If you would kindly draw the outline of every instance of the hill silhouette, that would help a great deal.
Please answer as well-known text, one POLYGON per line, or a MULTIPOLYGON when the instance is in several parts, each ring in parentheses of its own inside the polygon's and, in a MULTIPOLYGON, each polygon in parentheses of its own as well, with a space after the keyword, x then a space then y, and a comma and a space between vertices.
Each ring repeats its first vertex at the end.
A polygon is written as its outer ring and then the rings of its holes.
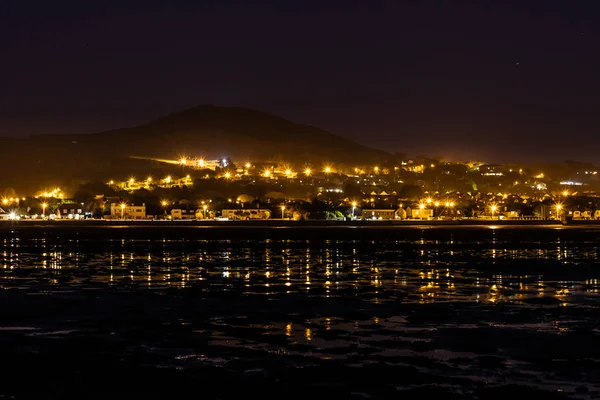
POLYGON ((350 164, 380 162, 391 156, 385 152, 367 147, 316 127, 300 124, 255 110, 237 107, 223 107, 211 105, 203 105, 175 113, 135 127, 90 134, 66 135, 35 135, 26 139, 0 138, 0 187, 12 187, 33 190, 41 185, 61 184, 68 180, 109 179, 148 171, 148 161, 132 160, 130 156, 176 159, 182 155, 194 157, 215 158, 228 157, 236 161, 284 161, 294 164, 333 162, 350 164))

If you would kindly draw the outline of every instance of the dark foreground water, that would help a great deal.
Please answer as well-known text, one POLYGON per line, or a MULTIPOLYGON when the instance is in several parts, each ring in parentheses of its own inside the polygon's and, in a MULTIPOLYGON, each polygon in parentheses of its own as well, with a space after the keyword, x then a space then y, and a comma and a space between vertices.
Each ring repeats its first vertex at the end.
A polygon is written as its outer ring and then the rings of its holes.
POLYGON ((1 398, 129 398, 270 399, 371 398, 506 399, 510 396, 534 396, 538 398, 600 398, 600 266, 599 262, 600 230, 576 228, 331 228, 200 228, 176 229, 127 228, 17 229, 0 231, 0 389, 1 398))

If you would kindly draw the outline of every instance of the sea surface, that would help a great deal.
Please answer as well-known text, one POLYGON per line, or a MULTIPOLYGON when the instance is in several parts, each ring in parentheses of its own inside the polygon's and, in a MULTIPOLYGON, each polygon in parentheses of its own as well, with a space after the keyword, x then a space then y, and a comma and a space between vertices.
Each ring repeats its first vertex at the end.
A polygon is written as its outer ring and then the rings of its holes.
POLYGON ((600 229, 580 227, 322 227, 209 227, 69 227, 15 227, 0 230, 0 398, 126 398, 272 399, 392 399, 506 399, 510 396, 587 399, 600 397, 600 229))

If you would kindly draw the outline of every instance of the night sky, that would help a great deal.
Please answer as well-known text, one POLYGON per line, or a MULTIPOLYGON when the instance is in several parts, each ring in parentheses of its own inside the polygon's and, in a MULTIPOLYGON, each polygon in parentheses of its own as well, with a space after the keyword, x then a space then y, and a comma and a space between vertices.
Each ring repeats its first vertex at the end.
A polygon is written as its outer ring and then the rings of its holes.
POLYGON ((32 133, 83 133, 135 125, 175 111, 206 103, 251 107, 324 128, 367 145, 395 152, 505 161, 578 159, 600 163, 600 30, 598 1, 510 0, 461 1, 266 1, 260 2, 223 0, 211 2, 146 1, 126 2, 4 0, 0 14, 0 135, 23 136, 32 133))

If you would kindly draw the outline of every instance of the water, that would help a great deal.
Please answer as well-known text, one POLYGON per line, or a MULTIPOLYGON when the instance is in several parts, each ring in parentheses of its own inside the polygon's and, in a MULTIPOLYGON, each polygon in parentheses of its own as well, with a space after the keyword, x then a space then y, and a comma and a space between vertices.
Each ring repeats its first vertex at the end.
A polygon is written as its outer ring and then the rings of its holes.
POLYGON ((5 370, 0 392, 20 399, 40 390, 47 395, 103 398, 108 393, 128 393, 159 398, 191 390, 203 398, 237 398, 247 396, 299 398, 320 397, 351 398, 420 398, 431 395, 460 398, 501 398, 522 394, 547 397, 592 398, 600 396, 600 301, 600 270, 598 260, 600 230, 580 228, 452 227, 354 228, 133 228, 23 228, 0 230, 0 347, 5 370))

